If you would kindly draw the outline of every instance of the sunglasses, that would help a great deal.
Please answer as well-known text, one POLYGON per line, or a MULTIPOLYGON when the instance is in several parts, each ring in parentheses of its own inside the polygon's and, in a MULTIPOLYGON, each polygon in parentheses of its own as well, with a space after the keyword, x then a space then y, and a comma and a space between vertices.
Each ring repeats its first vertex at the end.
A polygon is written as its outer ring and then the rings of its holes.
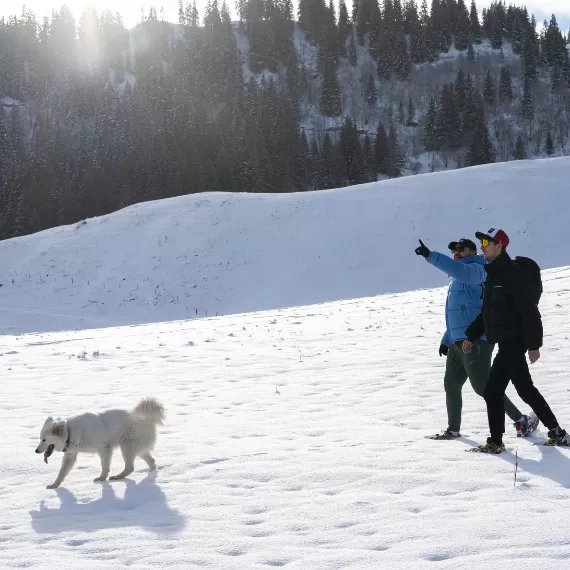
POLYGON ((455 254, 455 252, 460 253, 466 250, 469 250, 468 246, 467 246, 461 245, 463 246, 458 246, 452 250, 455 254))
POLYGON ((481 246, 484 248, 488 247, 490 243, 497 243, 491 240, 483 239, 481 241, 481 246))

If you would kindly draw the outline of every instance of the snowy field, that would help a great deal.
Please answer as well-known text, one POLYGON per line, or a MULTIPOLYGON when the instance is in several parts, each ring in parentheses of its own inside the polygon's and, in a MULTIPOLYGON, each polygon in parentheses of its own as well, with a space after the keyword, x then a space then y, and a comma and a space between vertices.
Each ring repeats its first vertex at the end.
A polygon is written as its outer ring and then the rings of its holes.
MULTIPOLYGON (((438 289, 242 315, 100 330, 7 336, 0 338, 0 412, 4 425, 3 460, 0 466, 0 557, 2 568, 144 569, 171 568, 247 569, 277 567, 296 569, 463 568, 564 568, 570 558, 567 511, 570 506, 570 450, 542 447, 545 429, 533 440, 518 440, 509 425, 505 442, 510 451, 499 456, 468 455, 464 450, 485 440, 487 430, 484 404, 467 385, 464 392, 463 440, 447 442, 427 441, 422 436, 446 428, 443 387, 444 360, 437 356, 446 290, 438 289), (43 420, 49 414, 65 416, 117 406, 132 408, 142 395, 155 395, 167 407, 167 423, 160 431, 155 454, 160 471, 149 475, 140 461, 128 481, 99 484, 91 482, 99 473, 98 458, 83 455, 61 488, 51 492, 44 487, 55 479, 62 454, 54 453, 47 466, 34 452, 43 420), (515 451, 520 459, 518 481, 514 486, 515 451)), ((563 425, 570 425, 568 362, 570 269, 555 269, 544 273, 545 293, 541 302, 545 325, 545 349, 532 371, 563 425)), ((123 468, 117 453, 111 472, 123 468)))
POLYGON ((240 313, 342 300, 442 286, 449 282, 443 274, 416 259, 413 253, 419 237, 432 249, 445 251, 449 240, 473 236, 474 232, 500 223, 512 239, 511 251, 534 257, 544 269, 570 265, 570 249, 561 245, 570 204, 570 157, 490 165, 380 182, 335 190, 294 194, 201 194, 136 205, 111 215, 0 243, 0 334, 96 328, 240 313))
MULTIPOLYGON (((74 569, 248 569, 280 567, 302 570, 435 568, 559 569, 569 566, 570 449, 544 447, 545 428, 529 440, 519 440, 509 425, 505 440, 508 451, 496 457, 464 453, 486 439, 487 425, 484 402, 465 385, 462 440, 437 442, 422 437, 447 428, 443 387, 444 360, 437 355, 443 327, 446 277, 413 253, 419 237, 432 249, 444 251, 448 242, 500 223, 512 238, 511 254, 531 255, 545 268, 542 307, 546 345, 531 372, 563 426, 570 427, 569 354, 570 252, 562 242, 570 200, 570 158, 494 165, 324 192, 289 195, 204 194, 139 205, 108 216, 0 243, 0 411, 4 428, 0 481, 0 568, 74 569), (59 469, 61 454, 54 452, 47 466, 35 452, 43 419, 117 407, 133 408, 142 396, 156 396, 167 408, 167 423, 160 429, 155 455, 160 470, 150 475, 142 462, 126 481, 94 484, 100 468, 98 457, 84 455, 58 491, 46 490, 59 469), (519 459, 517 483, 513 478, 517 454, 519 459)), ((510 387, 508 393, 524 412, 528 411, 510 387)), ((116 452, 111 474, 123 469, 116 452)))

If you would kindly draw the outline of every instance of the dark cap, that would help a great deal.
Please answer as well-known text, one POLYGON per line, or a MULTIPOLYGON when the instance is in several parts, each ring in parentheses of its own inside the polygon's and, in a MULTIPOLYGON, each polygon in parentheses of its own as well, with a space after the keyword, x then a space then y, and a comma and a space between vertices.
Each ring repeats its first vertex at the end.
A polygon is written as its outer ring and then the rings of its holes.
POLYGON ((472 250, 477 251, 477 248, 475 244, 472 240, 465 238, 461 238, 461 239, 457 241, 453 241, 449 243, 448 248, 451 250, 455 250, 458 245, 461 245, 467 247, 467 248, 472 250))

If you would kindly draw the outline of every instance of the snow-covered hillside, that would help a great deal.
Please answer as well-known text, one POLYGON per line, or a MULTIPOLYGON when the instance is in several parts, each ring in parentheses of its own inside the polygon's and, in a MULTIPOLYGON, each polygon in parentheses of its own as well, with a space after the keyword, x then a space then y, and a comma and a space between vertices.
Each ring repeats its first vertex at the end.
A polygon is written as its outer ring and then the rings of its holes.
MULTIPOLYGON (((568 512, 570 501, 570 450, 542 446, 545 430, 530 440, 518 440, 509 425, 505 439, 509 451, 498 456, 469 455, 465 450, 485 440, 487 429, 484 403, 467 384, 464 390, 463 440, 448 442, 426 441, 422 436, 446 428, 443 364, 437 353, 443 322, 444 289, 244 315, 126 328, 0 337, 0 413, 3 425, 2 458, 0 465, 0 567, 7 568, 116 570, 129 567, 139 570, 206 568, 218 570, 251 570, 276 567, 299 570, 508 569, 534 568, 560 570, 569 561, 568 512), (160 431, 155 451, 159 472, 149 475, 144 464, 137 463, 135 473, 123 482, 93 484, 100 468, 97 457, 80 456, 77 467, 57 491, 46 490, 58 471, 61 453, 54 453, 47 466, 34 451, 45 416, 134 406, 142 395, 155 395, 167 406, 167 423, 160 431), (514 480, 515 453, 520 461, 516 486, 514 480)), ((532 367, 533 375, 563 425, 570 426, 570 395, 568 391, 570 271, 552 270, 544 273, 545 293, 541 301, 546 333, 542 359, 532 367)), ((399 265, 410 276, 426 264, 405 259, 399 265)), ((546 223, 530 236, 537 242, 547 230, 546 223)), ((112 474, 123 467, 118 452, 112 464, 112 474)), ((338 251, 340 266, 350 253, 338 251)), ((388 247, 395 241, 386 235, 382 243, 388 247)), ((553 244, 555 251, 565 250, 559 241, 553 244)), ((526 411, 510 387, 509 394, 526 411)), ((44 316, 47 329, 52 317, 44 316)))
POLYGON ((447 278, 413 255, 419 237, 432 249, 445 251, 449 240, 473 236, 475 231, 501 225, 512 238, 511 253, 533 256, 544 269, 570 264, 570 251, 560 246, 570 205, 570 157, 484 166, 313 193, 274 195, 238 194, 201 194, 136 205, 111 215, 0 243, 1 284, 0 295, 0 328, 3 333, 88 328, 210 316, 302 305, 445 285, 447 278))

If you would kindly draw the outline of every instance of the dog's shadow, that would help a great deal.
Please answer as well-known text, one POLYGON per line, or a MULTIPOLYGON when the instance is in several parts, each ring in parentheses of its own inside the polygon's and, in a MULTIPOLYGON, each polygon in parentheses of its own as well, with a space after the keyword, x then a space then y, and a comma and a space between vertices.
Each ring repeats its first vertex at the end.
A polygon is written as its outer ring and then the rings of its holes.
POLYGON ((40 502, 39 509, 30 511, 32 528, 39 533, 49 533, 53 534, 68 531, 79 531, 90 532, 109 528, 132 527, 141 527, 157 533, 170 533, 182 531, 186 521, 179 512, 169 507, 165 494, 156 483, 156 472, 151 472, 139 483, 129 479, 111 484, 107 482, 101 484, 102 493, 100 498, 87 502, 78 502, 74 494, 65 488, 58 488, 56 492, 61 504, 58 508, 45 507, 45 501, 40 502), (114 486, 123 486, 125 490, 123 497, 117 497, 114 486))

